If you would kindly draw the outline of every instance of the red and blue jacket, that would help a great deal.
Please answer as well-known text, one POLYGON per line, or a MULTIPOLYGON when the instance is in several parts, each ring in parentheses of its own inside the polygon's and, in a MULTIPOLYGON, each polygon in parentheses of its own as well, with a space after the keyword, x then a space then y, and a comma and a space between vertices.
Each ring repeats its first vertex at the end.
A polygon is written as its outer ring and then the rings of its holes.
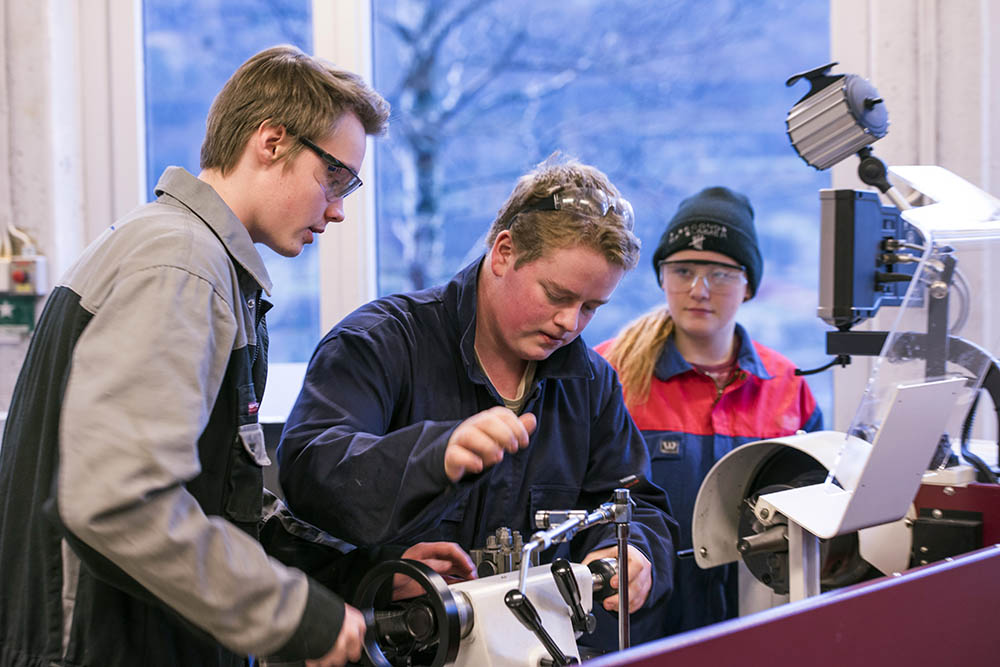
MULTIPOLYGON (((811 432, 822 428, 822 414, 805 380, 794 374, 795 366, 786 357, 767 347, 751 340, 744 328, 737 323, 736 332, 739 342, 737 356, 738 378, 720 391, 712 379, 689 364, 676 349, 673 337, 668 338, 655 367, 648 401, 629 410, 643 436, 650 454, 652 480, 667 491, 672 513, 680 525, 679 551, 692 548, 691 524, 694 504, 700 485, 715 462, 736 447, 749 442, 793 434, 800 430, 811 432)), ((671 633, 696 627, 735 616, 735 575, 730 568, 714 568, 717 572, 699 570, 689 558, 678 562, 675 592, 670 606, 683 605, 670 611, 673 618, 671 633)), ((595 348, 603 355, 613 342, 608 340, 595 348)))

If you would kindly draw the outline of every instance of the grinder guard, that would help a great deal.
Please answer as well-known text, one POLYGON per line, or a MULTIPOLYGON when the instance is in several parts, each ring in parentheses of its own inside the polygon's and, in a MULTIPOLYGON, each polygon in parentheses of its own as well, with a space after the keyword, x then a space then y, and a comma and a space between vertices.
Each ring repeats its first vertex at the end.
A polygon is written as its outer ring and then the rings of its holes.
MULTIPOLYGON (((743 445, 720 459, 706 476, 695 503, 692 527, 694 558, 703 569, 740 560, 739 544, 748 526, 746 507, 779 488, 767 488, 762 473, 773 467, 775 457, 794 452, 811 459, 816 471, 827 476, 825 483, 832 490, 850 489, 861 474, 880 431, 902 387, 959 379, 954 408, 942 405, 944 432, 926 433, 927 442, 901 444, 900 455, 921 457, 945 435, 957 436, 988 371, 997 365, 993 353, 1000 348, 997 340, 975 340, 978 331, 996 331, 985 325, 992 312, 992 294, 983 281, 967 280, 963 273, 988 274, 991 267, 1000 265, 1000 201, 939 167, 893 167, 889 172, 935 203, 895 213, 919 231, 923 243, 909 261, 916 264, 891 330, 887 334, 847 433, 827 431, 764 440, 743 445), (972 331, 973 337, 958 338, 964 327, 972 331)), ((857 548, 861 558, 885 574, 905 570, 909 564, 911 534, 902 512, 894 520, 857 531, 857 548)), ((887 252, 899 254, 897 248, 882 248, 887 252)), ((930 457, 918 463, 926 468, 930 457)), ((783 488, 795 486, 789 478, 783 488)), ((773 541, 773 534, 758 539, 773 541)))

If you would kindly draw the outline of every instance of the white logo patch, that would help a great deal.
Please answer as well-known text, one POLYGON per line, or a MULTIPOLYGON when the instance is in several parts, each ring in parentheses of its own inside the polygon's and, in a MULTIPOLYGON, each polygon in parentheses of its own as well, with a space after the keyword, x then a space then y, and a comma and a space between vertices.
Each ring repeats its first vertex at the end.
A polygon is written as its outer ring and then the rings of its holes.
POLYGON ((673 245, 682 238, 686 237, 688 246, 693 249, 704 250, 704 243, 706 239, 712 239, 720 242, 728 237, 728 228, 724 225, 718 223, 705 221, 696 221, 674 230, 670 233, 667 243, 673 245))
POLYGON ((659 444, 659 450, 661 454, 668 455, 678 455, 680 452, 680 441, 675 439, 662 439, 659 444))

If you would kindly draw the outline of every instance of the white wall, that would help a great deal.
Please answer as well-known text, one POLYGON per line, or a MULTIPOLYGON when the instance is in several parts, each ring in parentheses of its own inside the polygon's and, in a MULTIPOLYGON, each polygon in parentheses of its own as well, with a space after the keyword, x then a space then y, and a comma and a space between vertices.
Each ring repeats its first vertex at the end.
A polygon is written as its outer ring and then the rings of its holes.
MULTIPOLYGON (((0 15, 0 119, 0 229, 13 223, 34 237, 57 271, 68 257, 80 253, 83 231, 80 225, 82 202, 80 167, 80 97, 74 34, 76 2, 29 2, 3 0, 3 11, 0 15)), ((27 344, 0 343, 0 408, 6 408, 27 344)))
MULTIPOLYGON (((0 230, 12 222, 37 240, 40 252, 47 256, 50 284, 70 266, 86 245, 112 221, 143 201, 145 186, 142 125, 138 20, 138 0, 89 0, 85 4, 72 0, 4 0, 0 17, 0 177, 0 230)), ((18 344, 0 343, 0 411, 6 410, 27 346, 27 341, 18 344)))
MULTIPOLYGON (((840 62, 834 73, 854 73, 870 79, 886 102, 890 123, 888 135, 873 145, 874 153, 888 165, 934 164, 941 165, 989 193, 1000 196, 1000 49, 990 43, 1000 38, 1000 0, 831 0, 831 60, 840 62)), ((851 366, 835 371, 833 420, 827 427, 845 431, 850 423, 874 359, 855 357, 851 366)), ((848 159, 833 168, 833 188, 871 189, 856 177, 857 160, 848 159)), ((885 309, 868 327, 881 330, 890 327, 894 309, 885 309)), ((978 270, 980 284, 991 284, 987 266, 978 270)), ((984 313, 983 322, 994 321, 1000 313, 984 313)), ((977 334, 989 338, 982 330, 977 334)))

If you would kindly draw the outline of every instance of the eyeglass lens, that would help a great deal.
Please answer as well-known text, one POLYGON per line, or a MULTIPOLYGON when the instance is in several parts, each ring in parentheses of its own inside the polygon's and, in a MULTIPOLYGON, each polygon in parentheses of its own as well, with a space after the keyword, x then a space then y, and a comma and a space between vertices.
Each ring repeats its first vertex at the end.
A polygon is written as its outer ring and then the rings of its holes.
POLYGON ((345 197, 362 185, 362 181, 356 172, 338 159, 325 151, 312 141, 304 137, 299 137, 300 142, 310 149, 326 163, 327 168, 325 190, 325 194, 328 201, 345 197))
POLYGON ((634 211, 629 201, 621 197, 611 197, 602 190, 591 188, 582 189, 572 188, 555 193, 551 196, 555 209, 575 210, 594 215, 606 216, 609 211, 614 211, 623 221, 624 226, 631 231, 634 225, 634 211))
POLYGON ((661 263, 662 278, 668 290, 675 292, 683 292, 691 289, 700 281, 704 282, 709 291, 722 293, 732 291, 739 288, 747 282, 744 272, 741 268, 727 266, 719 264, 669 263, 661 263))
POLYGON ((328 199, 344 197, 352 192, 362 185, 360 178, 345 168, 332 165, 327 165, 327 184, 326 191, 328 199))

